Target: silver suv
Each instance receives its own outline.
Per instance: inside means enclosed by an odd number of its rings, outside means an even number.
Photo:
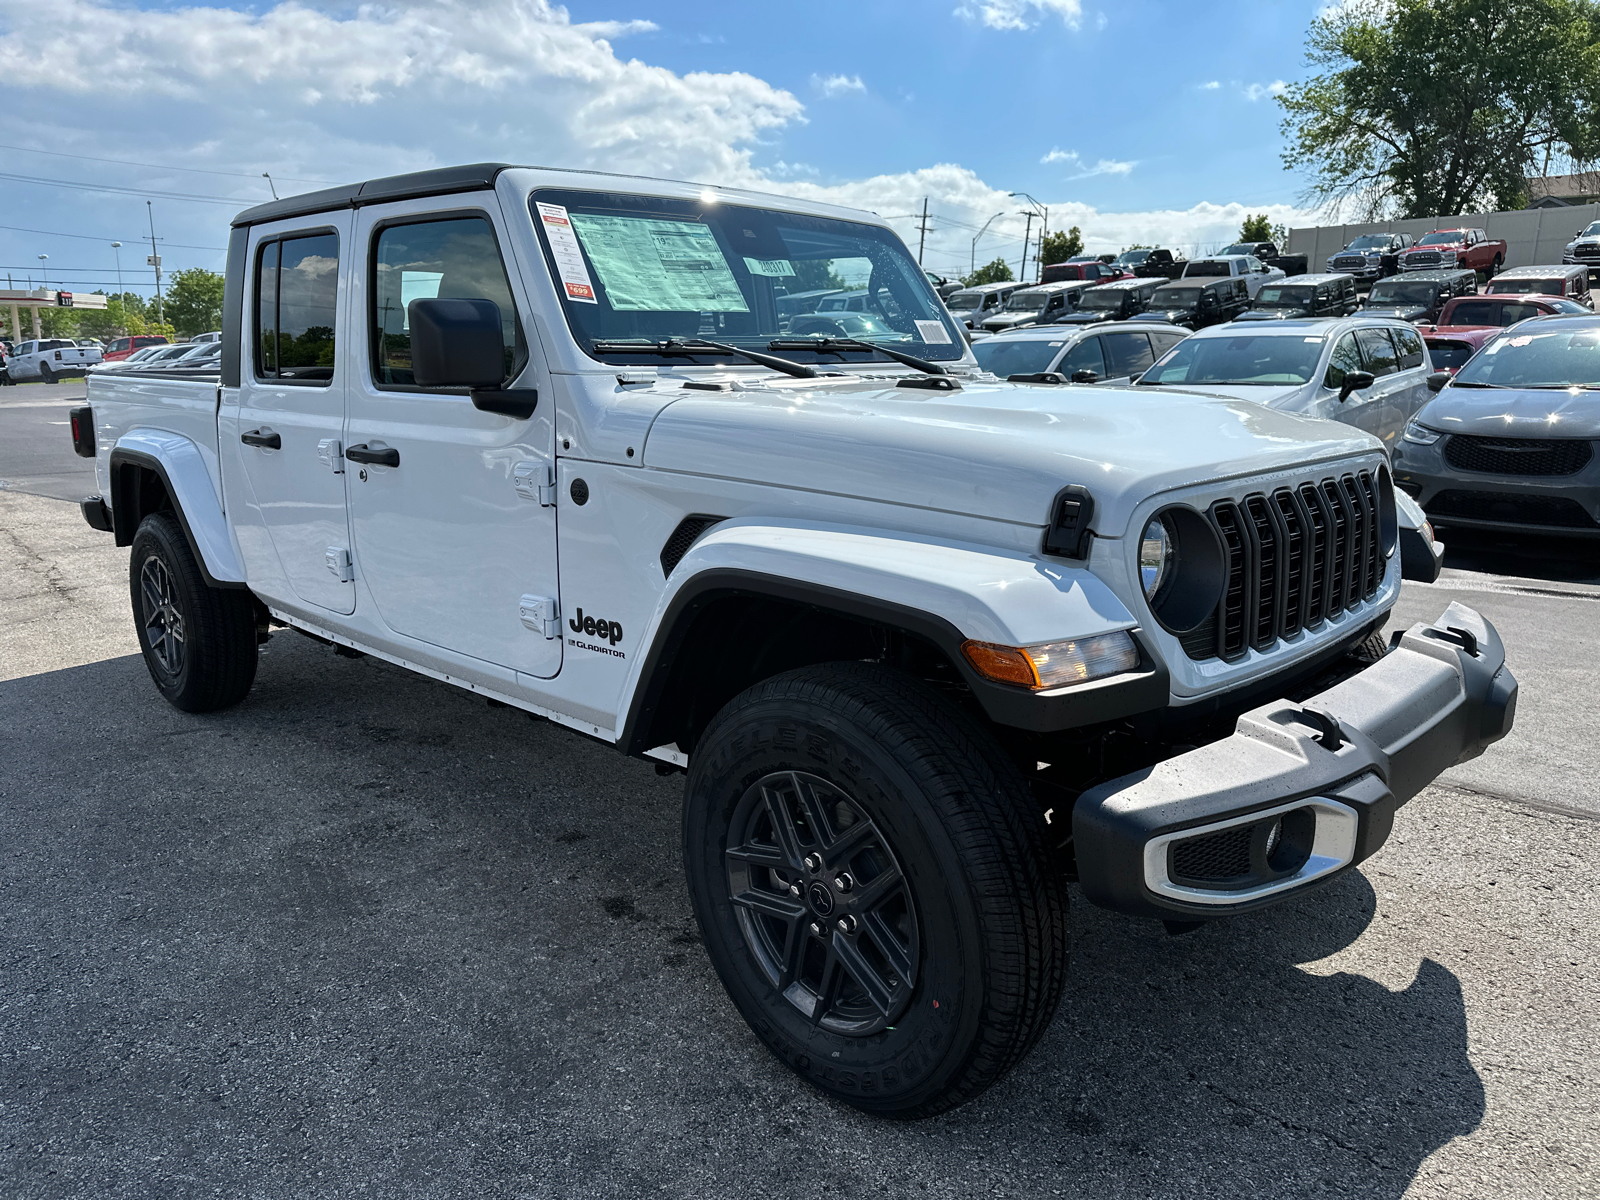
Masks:
[[[1001,378],[1034,377],[1055,373],[1064,382],[1089,383],[1129,383],[1189,335],[1187,330],[1136,321],[1104,323],[1092,327],[1049,325],[1004,332],[974,343],[972,349],[980,366]]]
[[[1141,385],[1258,401],[1276,409],[1344,422],[1369,431],[1391,447],[1416,412],[1431,396],[1427,381],[1433,367],[1419,331],[1407,322],[1366,317],[1287,320],[1219,325],[1201,330],[1178,345],[1138,379]]]

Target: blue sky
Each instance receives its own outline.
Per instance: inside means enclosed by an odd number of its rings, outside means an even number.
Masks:
[[[672,176],[830,199],[890,214],[915,246],[913,213],[927,195],[933,215],[927,265],[950,273],[1003,254],[1017,266],[1025,223],[1008,191],[1028,191],[1051,208],[1051,226],[1079,224],[1095,250],[1141,241],[1208,249],[1230,239],[1244,210],[1307,224],[1294,205],[1302,183],[1282,169],[1274,87],[1304,74],[1303,39],[1318,3],[1049,0],[945,0],[941,3],[667,3],[662,0],[579,0],[562,9],[540,0],[400,0],[380,8],[301,1],[240,7],[136,6],[111,0],[0,0],[0,96],[10,117],[0,134],[0,273],[38,279],[41,252],[49,279],[87,290],[116,280],[109,240],[119,239],[126,284],[142,281],[147,198],[152,202],[168,268],[219,265],[230,213],[270,195],[260,173],[270,169],[283,192],[452,162],[501,159]],[[1004,213],[974,250],[971,236],[994,213]]]

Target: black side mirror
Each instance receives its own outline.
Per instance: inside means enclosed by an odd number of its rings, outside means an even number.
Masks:
[[[1352,393],[1372,386],[1375,381],[1375,377],[1371,372],[1363,371],[1350,371],[1345,374],[1341,383],[1339,397],[1341,402],[1345,402]]]
[[[1448,370],[1436,370],[1427,377],[1426,382],[1428,389],[1432,392],[1437,393],[1450,383],[1453,376]]]
[[[1081,384],[1091,384],[1097,382],[1100,377],[1097,372],[1090,369],[1081,369],[1072,373],[1071,382]]]
[[[413,379],[423,387],[463,387],[471,389],[473,405],[481,410],[526,420],[536,408],[537,392],[533,389],[502,390],[500,386],[505,375],[505,358],[499,305],[487,299],[427,298],[414,300],[407,306]]]

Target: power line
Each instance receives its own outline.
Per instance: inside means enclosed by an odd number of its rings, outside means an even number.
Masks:
[[[45,231],[0,225],[0,230],[29,233],[44,236],[73,238],[100,242],[121,241],[126,242],[140,240],[136,238],[118,237],[105,237],[50,231]],[[168,248],[180,248],[222,252],[227,251],[225,247],[202,246],[167,243]]]
[[[160,170],[173,170],[255,180],[261,177],[259,173],[253,174],[140,162],[43,150],[12,145],[0,144],[0,149],[17,151],[96,162],[111,163]],[[280,176],[277,178],[300,182],[327,184],[335,184],[341,181]]]
[[[5,173],[0,173],[0,179],[44,186],[52,186],[85,191],[132,195],[190,202],[202,202],[226,204],[236,206],[249,205],[250,201],[233,198],[208,196],[108,185],[98,185]]]

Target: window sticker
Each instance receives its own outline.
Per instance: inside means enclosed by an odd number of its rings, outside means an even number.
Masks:
[[[925,345],[951,344],[951,339],[947,330],[941,321],[933,320],[917,320],[913,322]]]
[[[606,290],[613,311],[749,312],[747,305],[727,261],[710,228],[696,221],[587,214],[573,214],[571,222]]]
[[[746,256],[743,260],[750,274],[777,278],[794,277],[796,273],[792,265],[788,260],[778,259],[757,259]]]
[[[548,239],[566,297],[571,300],[589,303],[599,303],[567,211],[564,206],[538,202],[537,208]]]

